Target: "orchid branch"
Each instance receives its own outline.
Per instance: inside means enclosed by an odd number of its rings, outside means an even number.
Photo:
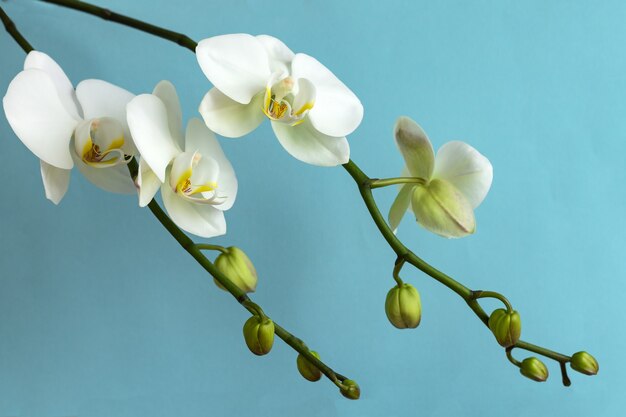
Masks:
[[[203,254],[201,250],[213,250],[225,252],[226,248],[218,245],[195,243],[168,217],[156,200],[152,199],[148,205],[151,212],[162,225],[179,244],[186,251],[213,277],[245,308],[252,314],[266,320],[270,319],[260,306],[251,300],[249,296],[223,273]],[[304,342],[274,321],[274,333],[322,373],[338,387],[343,394],[356,384],[346,377],[336,372],[322,361],[317,354],[313,354]],[[35,50],[21,34],[14,23],[0,6],[0,16],[7,30],[25,52],[28,53]],[[138,163],[132,157],[128,162],[128,167],[131,178],[135,181],[138,171]],[[347,398],[358,399],[358,395]],[[168,33],[174,33],[169,31],[162,31]]]
[[[0,6],[0,19],[4,25],[5,29],[25,52],[28,53],[34,49],[30,43],[24,38],[18,30],[15,24],[4,11]]]
[[[382,235],[398,257],[397,265],[408,263],[425,273],[456,293],[464,300],[475,314],[489,328],[490,317],[479,304],[478,299],[487,297],[500,299],[506,306],[510,312],[512,307],[503,295],[494,292],[474,291],[427,263],[406,247],[395,235],[380,212],[372,193],[373,189],[395,184],[406,184],[411,183],[420,184],[421,179],[404,177],[379,180],[369,177],[351,160],[343,166],[356,183],[362,198],[374,222]],[[194,52],[197,44],[187,36],[171,31],[125,16],[115,13],[103,8],[76,0],[40,0],[87,13],[143,31],[176,43]],[[511,358],[510,351],[515,348],[521,349],[536,353],[551,359],[559,363],[565,386],[569,383],[565,366],[570,361],[574,370],[581,367],[573,361],[580,352],[571,357],[521,340],[517,340],[507,348],[506,354]],[[523,366],[526,361],[520,362],[512,362],[521,369],[523,375],[531,377]],[[195,258],[198,251],[197,247],[192,247],[190,253]],[[199,261],[211,274],[210,262],[206,265]],[[394,278],[398,278],[399,266],[394,272]],[[156,213],[151,205],[151,209],[157,216],[158,210]]]
[[[160,206],[157,201],[153,199],[148,205],[151,212],[180,245],[186,251],[238,301],[245,308],[254,315],[258,315],[262,317],[267,317],[261,307],[252,301],[249,296],[220,271],[201,251],[202,244],[196,244],[170,219]],[[276,323],[274,321],[275,331],[276,335],[310,362],[332,381],[336,385],[341,388],[342,382],[348,378],[337,373],[314,355],[310,351],[302,340],[298,338]],[[133,159],[129,164],[129,169],[133,178],[137,176],[137,162]]]

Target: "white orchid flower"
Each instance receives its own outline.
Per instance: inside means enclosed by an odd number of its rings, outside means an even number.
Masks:
[[[173,85],[167,81],[162,81],[155,88],[152,94],[143,94],[134,98],[127,106],[127,120],[136,145],[141,154],[138,176],[136,181],[139,189],[139,203],[142,207],[148,204],[160,188],[164,205],[171,219],[180,227],[186,231],[202,237],[212,237],[224,234],[227,230],[223,211],[228,210],[233,205],[236,198],[238,185],[234,171],[214,135],[201,120],[194,118],[188,122],[184,140],[182,129],[182,115],[178,96]]]
[[[394,131],[395,140],[406,163],[403,175],[422,179],[424,184],[406,184],[402,186],[389,212],[389,225],[395,232],[405,212],[410,208],[415,215],[418,223],[428,230],[442,236],[450,238],[458,238],[474,233],[475,229],[474,209],[479,206],[489,191],[493,177],[493,169],[489,160],[468,144],[458,141],[452,141],[445,144],[440,148],[435,156],[432,145],[426,134],[418,124],[406,117],[400,117],[396,123]]]
[[[240,137],[253,131],[267,116],[271,121],[272,127],[280,143],[292,156],[306,163],[321,166],[334,166],[348,162],[350,151],[346,136],[357,128],[363,118],[363,108],[358,98],[329,70],[314,58],[302,53],[295,54],[280,40],[267,35],[231,34],[204,39],[197,46],[196,53],[201,69],[214,86],[205,96],[200,105],[199,110],[205,122],[210,129],[225,137]]]
[[[82,81],[75,89],[59,65],[51,58],[42,52],[32,51],[26,57],[24,68],[11,82],[3,99],[3,105],[6,117],[18,138],[40,159],[41,171],[46,197],[57,205],[68,190],[71,170],[75,164],[87,179],[104,190],[120,193],[135,193],[135,188],[126,168],[127,156],[136,152],[125,122],[125,105],[135,96],[124,89],[103,81],[93,79]]]

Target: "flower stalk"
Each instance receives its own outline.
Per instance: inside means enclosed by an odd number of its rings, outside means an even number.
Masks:
[[[365,205],[379,231],[398,258],[393,276],[399,281],[399,270],[405,263],[409,263],[445,286],[461,297],[484,325],[488,326],[489,316],[477,301],[481,298],[496,298],[503,302],[510,312],[513,308],[506,298],[498,293],[487,291],[474,291],[427,263],[406,247],[396,236],[385,220],[378,207],[372,192],[374,189],[396,184],[423,183],[424,179],[404,177],[384,179],[373,179],[367,176],[354,161],[350,160],[342,166],[354,180]],[[262,311],[248,296],[229,280],[201,253],[201,249],[170,220],[157,203],[153,199],[148,206],[155,216],[187,252],[208,272],[212,275],[247,309],[254,315]],[[97,6],[75,0],[40,0],[94,15],[98,17],[134,28],[171,41],[195,53],[197,43],[185,35],[118,14]],[[346,378],[336,373],[326,366],[308,350],[302,341],[289,333],[277,324],[275,333],[283,340],[301,354],[339,387],[343,389]],[[570,385],[564,365],[571,361],[572,357],[518,339],[515,344],[506,349],[507,358],[518,367],[521,362],[512,358],[510,350],[517,348],[538,354],[558,362],[562,373],[564,386]],[[2,12],[4,25],[25,51],[30,46],[16,30],[14,25],[8,24]]]
[[[246,309],[253,315],[265,320],[270,319],[260,306],[251,300],[249,296],[225,275],[203,254],[201,250],[214,250],[223,252],[227,249],[218,245],[196,243],[183,232],[168,216],[156,200],[152,199],[147,206],[155,217],[180,245],[186,251],[216,280]],[[288,345],[315,367],[338,387],[343,387],[343,381],[351,381],[346,377],[336,372],[323,362],[309,350],[305,343],[281,326],[274,322],[274,333]],[[0,17],[7,31],[24,51],[28,53],[34,50],[30,43],[20,33],[14,23],[0,6]],[[137,161],[133,158],[128,161],[127,167],[134,182],[137,176],[139,167]],[[77,2],[67,2],[59,1],[58,4],[69,3],[75,4],[79,10],[87,11],[100,8]],[[176,33],[168,30],[154,30],[154,26],[145,23],[145,27],[151,28],[153,34],[162,33],[170,35]],[[133,19],[121,16],[125,22],[140,22]],[[181,34],[183,40],[188,38]],[[112,16],[120,16],[112,12]]]

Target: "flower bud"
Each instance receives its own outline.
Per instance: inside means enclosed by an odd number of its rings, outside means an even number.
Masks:
[[[256,271],[254,266],[246,254],[239,248],[233,246],[226,248],[226,252],[221,253],[215,260],[215,266],[230,280],[242,290],[247,293],[255,291],[258,279]],[[222,290],[227,290],[218,281],[214,279],[215,284]]]
[[[341,394],[345,397],[349,399],[355,400],[359,399],[360,395],[360,388],[358,384],[353,380],[346,379],[342,382],[342,386],[340,389]]]
[[[320,380],[322,374],[320,370],[302,355],[300,353],[297,357],[297,366],[298,370],[303,377],[309,381],[314,382]],[[318,353],[314,351],[310,351],[311,354],[319,360],[319,356]]]
[[[521,332],[521,322],[519,314],[515,311],[508,311],[504,309],[495,309],[492,313],[489,319],[488,324],[489,327],[499,344],[504,347],[509,347],[514,345],[519,340]]]
[[[441,179],[432,179],[428,184],[415,186],[411,199],[411,206],[418,223],[430,231],[446,238],[460,238],[474,233],[476,227],[473,209],[471,204],[464,194],[448,181]]]
[[[538,382],[542,382],[546,381],[549,375],[548,370],[544,363],[535,357],[530,357],[523,360],[520,366],[520,370],[521,374],[528,378]]]
[[[254,315],[246,321],[243,327],[243,331],[245,342],[252,353],[260,356],[269,353],[273,345],[275,328],[273,323],[270,319],[266,318],[263,319],[258,316]]]
[[[572,369],[586,375],[596,375],[599,369],[599,365],[595,358],[591,355],[584,351],[576,352],[572,357],[570,365]]]
[[[418,292],[411,284],[403,283],[402,285],[393,287],[388,293],[386,298],[385,307],[386,314],[391,324],[400,329],[411,328],[416,328],[419,324],[421,320],[421,300]]]

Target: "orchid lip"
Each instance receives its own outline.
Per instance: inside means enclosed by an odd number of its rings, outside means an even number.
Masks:
[[[276,121],[294,126],[302,123],[309,110],[313,108],[315,101],[315,91],[311,82],[305,79],[296,79],[290,76],[279,79],[285,74],[281,72],[275,72],[270,78],[267,84],[263,106],[263,112],[271,121]]]

